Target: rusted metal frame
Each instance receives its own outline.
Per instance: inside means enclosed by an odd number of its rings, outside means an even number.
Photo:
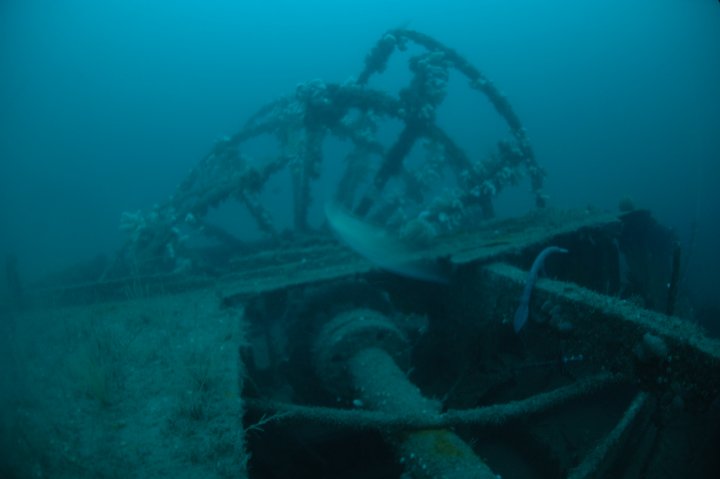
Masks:
[[[455,173],[459,184],[465,186],[461,199],[462,203],[470,205],[476,203],[480,205],[484,218],[489,219],[494,217],[493,196],[478,190],[478,194],[474,194],[468,182],[464,177],[466,172],[470,173],[474,170],[474,165],[470,159],[460,147],[451,139],[447,133],[435,125],[431,125],[428,130],[428,135],[432,140],[440,143],[445,150],[446,154]],[[484,161],[478,165],[485,165],[487,161]],[[437,210],[436,215],[441,213]]]
[[[388,180],[395,175],[402,171],[402,162],[418,139],[423,136],[423,126],[417,122],[408,122],[395,142],[387,151],[383,158],[380,168],[376,174],[369,191],[363,197],[358,204],[354,211],[356,215],[363,217],[367,216]]]
[[[371,91],[352,85],[323,84],[324,88],[320,93],[327,102],[317,102],[315,97],[311,97],[305,101],[283,99],[265,106],[252,116],[242,131],[233,136],[231,142],[236,144],[254,136],[265,133],[274,133],[282,137],[282,132],[288,129],[305,130],[305,147],[302,158],[292,165],[294,205],[294,225],[297,230],[302,231],[307,229],[307,212],[311,201],[310,192],[310,182],[319,176],[320,164],[322,160],[322,142],[327,130],[349,138],[357,145],[362,140],[359,136],[350,134],[340,121],[353,108],[362,111],[374,111],[383,115],[399,116],[399,102],[385,93]],[[292,111],[285,117],[283,109],[298,109],[295,116]],[[378,144],[368,143],[368,147],[377,150],[382,147]],[[278,117],[284,118],[281,122]]]
[[[405,43],[408,39],[430,51],[442,52],[449,63],[458,71],[469,79],[471,88],[482,92],[489,100],[497,112],[507,123],[516,141],[523,158],[523,162],[531,179],[532,188],[536,196],[536,205],[540,207],[545,206],[546,199],[542,190],[545,173],[537,164],[535,156],[522,123],[505,96],[497,89],[491,81],[457,52],[425,34],[416,31],[404,29],[395,29],[388,32],[381,38],[366,59],[366,65],[358,80],[360,84],[365,84],[373,74],[383,72],[387,62],[396,48],[405,50]]]
[[[720,396],[720,341],[707,337],[699,327],[689,321],[640,308],[629,301],[600,294],[573,283],[540,278],[535,286],[533,304],[539,305],[548,300],[558,305],[569,315],[573,328],[563,336],[563,341],[596,365],[631,378],[646,391],[659,395],[671,392],[680,396],[687,410],[704,411]],[[497,309],[494,314],[511,317],[517,304],[521,289],[527,276],[527,272],[503,263],[496,263],[480,267],[478,278],[480,290],[492,295]],[[646,358],[637,351],[648,343],[661,345],[655,357]],[[543,324],[534,327],[548,329]],[[542,334],[554,334],[549,330]]]

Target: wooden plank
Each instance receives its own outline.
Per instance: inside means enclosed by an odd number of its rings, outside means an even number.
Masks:
[[[439,258],[449,259],[452,264],[487,263],[508,255],[520,253],[523,249],[546,243],[561,235],[569,234],[584,228],[604,228],[618,223],[617,217],[604,213],[590,212],[586,210],[559,210],[546,209],[535,211],[522,217],[488,222],[476,231],[439,237],[430,248],[409,251],[403,261],[433,261]],[[222,279],[222,290],[227,298],[261,293],[293,286],[346,278],[351,276],[364,274],[374,269],[374,265],[331,238],[327,238],[307,247],[265,251],[261,254],[244,258],[237,262],[238,273]]]
[[[299,242],[266,249],[257,253],[240,256],[229,260],[233,272],[220,277],[179,274],[162,274],[150,276],[121,278],[104,281],[70,285],[33,291],[35,298],[54,301],[58,304],[78,304],[152,296],[158,294],[213,288],[227,301],[290,287],[346,278],[370,272],[377,267],[328,235],[319,235]],[[478,230],[439,237],[429,248],[413,250],[409,249],[405,261],[434,261],[442,257],[456,265],[471,263],[487,263],[551,241],[555,238],[587,228],[604,228],[618,223],[617,216],[585,210],[565,210],[544,209],[533,211],[525,216],[486,222]]]
[[[583,229],[614,228],[620,226],[617,216],[606,213],[586,210],[565,210],[543,209],[534,211],[522,217],[490,222],[480,230],[468,234],[454,236],[436,249],[437,256],[449,256],[453,264],[463,264],[475,262],[489,262],[510,254],[516,254],[527,248],[535,247],[545,244],[558,237],[577,232]]]

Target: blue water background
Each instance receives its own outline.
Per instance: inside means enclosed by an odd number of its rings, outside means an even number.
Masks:
[[[0,6],[0,255],[17,254],[22,276],[29,280],[100,253],[111,254],[123,243],[119,222],[122,211],[145,210],[167,198],[218,137],[235,132],[255,109],[313,78],[340,83],[360,73],[365,54],[387,29],[403,26],[425,32],[462,53],[502,89],[526,126],[540,164],[547,170],[547,192],[552,206],[579,207],[590,205],[613,211],[621,197],[630,196],[638,206],[650,208],[663,223],[677,229],[694,262],[688,280],[696,294],[712,300],[720,273],[720,3],[712,0],[605,0],[601,2],[508,0],[382,1],[291,1],[3,0]],[[443,125],[471,154],[482,155],[498,138],[497,115],[462,84],[452,88],[441,114]],[[500,212],[509,214],[531,208],[529,186],[525,183],[500,199]],[[371,87],[398,87],[406,77],[401,72],[402,61],[396,58],[386,76]],[[236,231],[253,230],[246,215],[238,214]],[[285,192],[270,197],[279,210],[286,202]],[[319,201],[332,189],[327,185],[315,185]]]

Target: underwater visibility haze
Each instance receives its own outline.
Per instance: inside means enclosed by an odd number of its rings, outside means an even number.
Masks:
[[[506,1],[271,1],[5,0],[0,5],[0,248],[5,272],[0,279],[0,477],[355,477],[372,478],[712,477],[720,473],[720,296],[720,2],[712,0]]]

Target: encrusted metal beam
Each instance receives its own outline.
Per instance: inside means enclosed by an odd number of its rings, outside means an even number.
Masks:
[[[553,390],[540,393],[524,399],[466,410],[450,410],[441,414],[393,414],[381,411],[371,411],[360,409],[351,410],[316,406],[308,406],[253,399],[246,399],[246,406],[250,409],[274,415],[277,422],[294,421],[311,424],[322,424],[329,427],[352,430],[406,431],[424,429],[450,428],[464,425],[478,427],[497,427],[512,421],[526,419],[542,414],[576,399],[596,393],[622,380],[621,376],[605,373],[599,373]]]
[[[660,394],[670,392],[677,395],[689,410],[705,410],[720,394],[720,340],[709,338],[695,323],[638,307],[633,302],[595,292],[573,283],[548,279],[539,279],[532,297],[536,313],[545,302],[562,308],[565,324],[562,328],[553,328],[548,323],[534,324],[534,328],[542,328],[542,334],[561,334],[566,345],[601,367],[634,379],[643,389]],[[505,263],[495,263],[479,268],[477,288],[487,297],[485,314],[510,322],[518,302],[527,272]]]
[[[648,394],[640,391],[628,407],[620,420],[605,438],[597,444],[595,448],[585,457],[581,463],[570,472],[567,479],[587,479],[599,477],[607,477],[606,474],[610,468],[621,455],[627,440],[635,425],[648,418],[647,412],[651,409],[652,397]]]

